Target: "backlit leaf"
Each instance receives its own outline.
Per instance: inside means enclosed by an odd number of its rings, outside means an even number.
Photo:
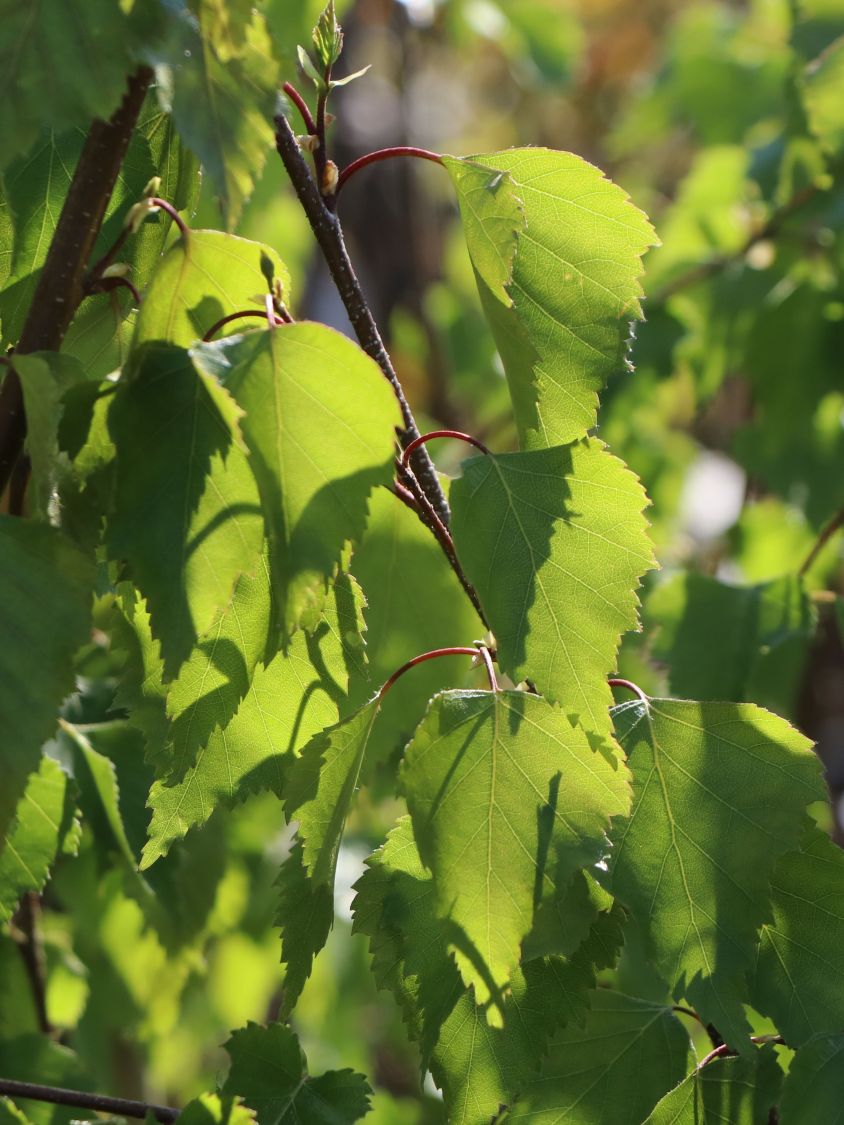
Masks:
[[[89,639],[94,566],[67,538],[48,526],[3,515],[0,519],[0,588],[7,591],[0,610],[0,634],[15,641],[0,646],[0,723],[4,732],[0,760],[3,782],[0,788],[0,835],[6,834],[30,772],[38,768],[42,744],[56,731],[59,703],[74,686],[72,661],[77,648]]]
[[[638,600],[634,589],[643,573],[655,565],[642,513],[647,501],[639,481],[595,439],[565,447],[469,459],[463,465],[463,475],[452,485],[453,533],[458,555],[478,593],[496,639],[499,664],[517,682],[526,678],[589,731],[609,736],[611,694],[605,678],[614,670],[621,633],[636,627]]]
[[[328,883],[317,883],[307,870],[303,860],[303,847],[300,841],[295,844],[280,870],[277,884],[279,895],[275,921],[281,932],[281,961],[286,966],[280,1016],[285,1019],[292,1011],[310,974],[315,956],[324,946],[334,921],[334,890]]]
[[[746,975],[752,967],[752,952],[759,927],[769,918],[770,882],[779,855],[796,847],[802,834],[806,805],[824,797],[825,787],[809,742],[782,719],[751,704],[707,703],[653,700],[622,705],[613,711],[618,735],[635,782],[631,818],[613,827],[614,847],[610,857],[611,889],[640,923],[655,967],[679,999],[684,997],[736,1049],[746,1048],[748,1031],[741,1004],[749,999]]]
[[[521,941],[531,929],[535,907],[546,883],[568,882],[577,868],[603,859],[610,816],[626,813],[629,798],[627,776],[621,763],[593,750],[584,731],[572,725],[560,710],[525,692],[444,692],[433,699],[405,754],[401,777],[421,857],[433,874],[439,912],[456,925],[452,939],[459,969],[481,1004],[492,998],[491,1020],[500,1017],[501,1000],[518,961]]]
[[[369,493],[379,484],[389,484],[392,478],[396,428],[402,421],[392,389],[375,363],[355,345],[335,331],[318,324],[300,323],[268,331],[253,331],[239,337],[194,349],[192,355],[199,368],[218,379],[244,412],[239,425],[261,495],[268,532],[273,585],[288,636],[300,625],[310,629],[317,622],[331,577],[346,541],[356,542],[364,530]]]
[[[235,582],[241,573],[256,573],[263,541],[263,522],[254,478],[185,350],[152,343],[136,355],[131,380],[114,395],[109,412],[109,429],[117,449],[115,508],[106,531],[111,557],[127,563],[133,580],[147,601],[154,635],[160,639],[167,673],[172,676],[189,654],[197,638],[211,626],[216,613],[230,602]]]
[[[643,1125],[727,1125],[769,1125],[774,1119],[770,1112],[778,1103],[782,1077],[774,1051],[769,1046],[744,1057],[717,1059],[696,1070],[658,1103]]]
[[[641,255],[657,241],[647,218],[631,204],[625,192],[605,178],[602,172],[573,154],[528,147],[481,155],[465,160],[443,158],[457,190],[467,243],[484,305],[508,378],[522,447],[537,448],[558,445],[582,437],[594,423],[599,392],[611,375],[625,368],[631,321],[641,317]]]

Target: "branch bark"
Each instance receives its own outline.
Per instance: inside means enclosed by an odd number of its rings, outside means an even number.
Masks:
[[[113,1115],[144,1119],[149,1112],[164,1125],[175,1121],[180,1112],[174,1108],[103,1095],[0,1078],[0,1095],[6,1095],[13,1098],[22,1098],[98,1111]]]
[[[152,76],[150,68],[142,67],[131,76],[122,103],[108,121],[95,120],[91,126],[71,183],[16,350],[20,355],[43,350],[57,351],[84,294],[85,271]],[[0,494],[5,490],[24,443],[26,427],[22,390],[16,372],[9,370],[0,389]]]
[[[344,243],[342,229],[336,215],[326,208],[302,154],[294,133],[285,117],[280,115],[276,119],[276,146],[324,257],[361,347],[378,365],[393,387],[401,410],[404,428],[398,437],[403,449],[421,435],[354,271]],[[411,460],[413,472],[440,519],[447,527],[450,521],[450,510],[429,455],[424,448],[417,448]]]

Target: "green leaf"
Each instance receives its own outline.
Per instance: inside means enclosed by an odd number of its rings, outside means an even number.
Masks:
[[[168,68],[174,120],[185,143],[202,162],[219,197],[227,229],[233,230],[273,144],[272,118],[275,108],[278,69],[262,16],[256,12],[251,22],[242,28],[243,38],[233,53],[229,39],[219,45],[212,36],[219,25],[214,5],[202,2],[196,17],[187,11],[169,19],[169,36],[157,61]]]
[[[191,230],[177,239],[161,259],[149,283],[136,323],[133,348],[147,341],[163,341],[185,347],[199,340],[224,316],[246,309],[264,309],[264,296],[268,291],[267,274],[281,279],[285,294],[289,293],[289,276],[285,267],[274,251],[262,244],[222,232],[210,230]]]
[[[555,1034],[539,1075],[528,1079],[507,1121],[530,1121],[540,1125],[591,1125],[606,1121],[618,1125],[638,1125],[661,1097],[686,1075],[690,1046],[688,1035],[669,1009],[602,988],[593,993],[584,1028],[564,1028]]]
[[[658,1103],[643,1125],[726,1125],[770,1125],[772,1108],[778,1104],[782,1075],[774,1051],[768,1045],[748,1056],[713,1060],[701,1070],[697,1069]],[[794,1118],[794,1125],[799,1120],[809,1122],[810,1118]],[[787,1118],[780,1118],[785,1125]]]
[[[553,885],[545,884],[542,896],[536,905],[532,927],[522,943],[523,960],[551,954],[567,956],[573,953],[585,939],[599,912],[610,910],[613,899],[586,870],[575,872],[574,877],[567,884],[563,873],[556,873]]]
[[[348,339],[320,324],[300,323],[269,331],[259,331],[192,351],[198,368],[219,379],[244,412],[239,424],[262,499],[270,544],[271,573],[285,631],[288,635],[301,625],[311,629],[319,617],[330,580],[346,541],[358,542],[364,530],[369,493],[378,485],[392,482],[396,427],[402,423],[394,392],[375,363]]]
[[[328,1],[313,30],[312,37],[317,58],[324,69],[329,68],[336,62],[342,52],[344,36],[340,25],[337,20],[334,0]]]
[[[537,1068],[550,1035],[559,1024],[582,1021],[588,1005],[588,990],[594,986],[594,962],[602,963],[606,942],[620,944],[620,931],[609,937],[615,924],[607,914],[597,921],[589,938],[569,962],[555,957],[532,961],[515,972],[510,993],[504,1002],[503,1028],[490,1028],[485,1010],[475,1005],[447,949],[450,924],[439,916],[433,880],[418,855],[409,818],[404,816],[389,835],[386,844],[367,861],[368,870],[356,885],[353,929],[369,937],[376,983],[394,992],[412,1037],[419,1040],[423,1066],[429,1067],[438,1086],[442,1089],[449,1121],[487,1123]]]
[[[126,834],[121,813],[116,771],[112,760],[95,750],[84,733],[71,724],[62,721],[62,729],[72,741],[75,762],[74,775],[78,782],[80,790],[80,803],[86,822],[90,824],[102,847],[104,852],[115,854],[130,871],[135,871],[136,860]]]
[[[231,1059],[231,1068],[222,1089],[224,1095],[238,1094],[255,1111],[258,1125],[296,1125],[299,1121],[315,1125],[350,1125],[368,1113],[370,1089],[364,1077],[350,1070],[330,1071],[314,1078],[307,1073],[305,1056],[293,1031],[278,1022],[265,1027],[250,1022],[247,1026],[234,1032],[225,1047]]]
[[[598,441],[593,438],[570,446],[469,459],[451,490],[454,539],[460,561],[477,591],[496,639],[499,664],[516,682],[528,679],[590,732],[609,736],[612,696],[605,677],[614,670],[620,634],[636,626],[638,600],[635,591],[640,576],[655,564],[642,513],[647,501],[639,480]]]
[[[448,646],[467,646],[486,631],[430,530],[387,488],[377,488],[370,497],[369,516],[363,538],[352,559],[352,569],[362,586],[367,602],[366,614],[369,667],[373,684],[380,685],[398,668],[418,653]],[[415,668],[412,674],[400,678],[385,695],[367,753],[368,762],[381,761],[402,747],[423,715],[428,700],[436,691],[462,683],[469,663],[464,656],[429,661]]]
[[[285,787],[285,812],[288,820],[298,820],[298,834],[303,843],[303,862],[311,878],[317,883],[327,883],[333,887],[336,865],[344,824],[355,792],[372,727],[378,713],[380,700],[377,696],[347,719],[315,735],[302,750],[290,769]]]
[[[58,503],[57,489],[63,478],[71,470],[67,456],[60,453],[58,442],[59,425],[63,409],[63,395],[69,388],[86,380],[85,372],[78,361],[69,356],[54,352],[39,352],[15,357],[15,368],[22,386],[27,423],[26,446],[32,467],[32,497],[36,514],[43,518],[55,513]]]
[[[230,598],[238,575],[257,571],[263,542],[263,521],[254,480],[243,455],[234,444],[212,398],[183,349],[149,344],[136,357],[131,381],[119,386],[109,409],[109,429],[118,453],[113,512],[108,522],[107,540],[111,558],[127,562],[132,578],[148,604],[153,633],[160,641],[167,674],[172,676]]]
[[[303,846],[300,841],[295,844],[280,870],[277,884],[279,895],[275,923],[281,930],[281,961],[286,967],[279,1016],[286,1019],[292,1011],[310,974],[315,956],[324,946],[334,921],[334,900],[333,889],[328,883],[318,883],[308,874],[303,859]]]
[[[829,45],[805,70],[802,85],[803,99],[810,129],[819,140],[822,147],[829,156],[836,157],[844,150],[844,111],[841,94],[844,83],[844,35]]]
[[[250,687],[232,718],[225,726],[217,725],[196,757],[195,762],[184,774],[156,781],[150,793],[151,823],[141,866],[146,868],[167,852],[173,841],[205,822],[217,805],[231,806],[253,793],[268,789],[283,797],[287,766],[314,734],[337,722],[347,704],[350,669],[359,658],[361,641],[355,630],[359,620],[358,593],[341,578],[336,585],[323,622],[313,634],[297,633],[286,652],[278,652],[267,665],[257,665]]]
[[[28,1119],[22,1111],[8,1098],[2,1097],[0,1100],[0,1125],[29,1125]]]
[[[810,1122],[835,1122],[840,1118],[844,1092],[844,1034],[819,1035],[797,1050],[783,1085],[780,1120],[783,1125],[799,1125]]]
[[[242,1104],[240,1098],[222,1097],[215,1093],[206,1093],[189,1101],[177,1118],[180,1125],[253,1125],[256,1117],[254,1111]]]
[[[0,130],[4,139],[2,167],[32,145],[42,127],[60,130],[79,125],[87,128],[94,118],[108,118],[117,107],[125,91],[137,35],[135,29],[145,26],[141,21],[133,21],[124,6],[108,0],[66,0],[20,5],[11,0],[0,3],[0,24],[4,29],[0,54]]]
[[[72,783],[55,760],[44,757],[37,772],[31,775],[25,791],[17,806],[15,826],[0,850],[0,922],[9,922],[24,892],[43,890],[51,865],[69,833],[73,833],[75,806]]]
[[[744,700],[775,707],[779,711],[790,712],[798,692],[809,647],[816,625],[817,613],[797,577],[786,577],[752,587],[730,586],[704,574],[690,573],[678,575],[654,589],[646,604],[645,619],[654,628],[651,652],[656,659],[667,664],[671,691],[683,698]]]
[[[736,1050],[747,1047],[747,1026],[741,1005],[748,1000],[746,973],[750,970],[757,931],[769,916],[770,880],[779,856],[796,847],[802,834],[806,805],[824,798],[825,788],[810,742],[777,716],[749,704],[652,700],[622,705],[614,710],[616,729],[634,779],[633,807],[629,820],[614,827],[610,867],[612,892],[627,906],[642,928],[652,962],[679,1000],[684,997]]]
[[[568,883],[577,868],[605,858],[610,817],[627,812],[629,799],[627,774],[619,761],[593,751],[583,730],[573,726],[563,713],[541,698],[520,692],[454,692],[436,695],[406,751],[400,778],[422,858],[433,874],[439,912],[454,922],[458,936],[452,936],[458,968],[482,1005],[492,999],[491,1020],[500,1018],[502,995],[519,960],[520,942],[531,930],[534,910],[546,884]]]
[[[0,725],[4,731],[0,756],[3,784],[0,788],[0,835],[6,834],[30,773],[38,768],[41,746],[56,730],[59,703],[74,687],[73,660],[76,649],[89,638],[94,566],[69,540],[50,527],[4,515],[0,517],[0,587],[7,592],[0,611],[0,634],[15,641],[4,645],[0,654]]]
[[[572,154],[531,147],[481,155],[465,160],[443,158],[457,190],[466,239],[481,297],[507,374],[522,446],[532,448],[558,445],[582,437],[595,422],[598,393],[609,377],[625,367],[632,319],[641,318],[641,255],[656,241],[652,226],[621,189],[603,177],[601,171]]]
[[[144,599],[128,582],[118,585],[118,595],[113,606],[110,621],[112,644],[116,650],[126,655],[115,695],[115,707],[124,709],[128,714],[128,721],[144,735],[146,758],[153,763],[165,741],[168,729],[166,711],[167,686],[164,677],[164,663],[161,657],[161,645],[152,633],[150,618]]]
[[[772,920],[762,927],[754,975],[751,982],[751,1002],[758,1011],[770,1017],[791,1047],[799,1045],[816,1033],[833,1032],[844,1026],[844,970],[840,954],[844,944],[844,852],[823,833],[813,827],[807,832],[800,849],[781,856],[774,870],[772,880]]]

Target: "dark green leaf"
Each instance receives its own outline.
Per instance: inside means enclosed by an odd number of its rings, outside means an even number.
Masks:
[[[765,1047],[746,1057],[718,1059],[695,1071],[660,1101],[643,1125],[762,1125],[772,1123],[771,1110],[778,1104],[782,1075],[773,1048]],[[799,1120],[809,1122],[811,1118],[794,1118],[794,1125]]]
[[[610,866],[612,891],[630,910],[642,928],[650,957],[678,1000],[684,997],[736,1049],[748,1048],[748,1028],[741,1004],[748,1001],[747,973],[752,967],[752,953],[758,929],[769,916],[770,882],[778,857],[796,846],[802,834],[806,805],[824,797],[825,785],[810,743],[780,718],[750,704],[710,703],[652,700],[622,705],[614,710],[616,728],[633,776],[634,792],[631,819],[614,827]]]
[[[783,1085],[780,1120],[781,1125],[805,1125],[815,1122],[831,1125],[840,1121],[844,1097],[844,1034],[820,1035],[797,1050]]]

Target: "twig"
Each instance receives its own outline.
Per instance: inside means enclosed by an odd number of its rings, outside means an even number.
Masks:
[[[648,300],[650,305],[663,303],[678,292],[718,274],[743,258],[757,243],[776,237],[785,220],[812,200],[820,190],[816,185],[807,185],[782,206],[776,210],[762,226],[748,236],[739,249],[730,254],[720,255],[694,265],[649,295]]]
[[[353,161],[343,169],[339,176],[335,194],[339,195],[345,183],[359,170],[371,164],[396,157],[414,157],[430,161],[442,165],[442,155],[429,150],[412,146],[393,146],[366,154]]]
[[[830,539],[840,528],[844,527],[844,507],[823,527],[812,548],[799,568],[798,577],[803,577],[811,567],[821,551]]]
[[[160,1122],[167,1125],[177,1119],[180,1111],[171,1107],[152,1104],[121,1098],[0,1078],[0,1094],[20,1098],[93,1110],[113,1115],[144,1119],[149,1112]]]
[[[43,1034],[50,1035],[53,1029],[48,1017],[46,1003],[46,962],[40,926],[40,896],[35,892],[28,892],[22,898],[15,917],[16,927],[20,932],[17,944],[27,972],[39,1027]]]
[[[276,119],[276,146],[324,257],[361,347],[379,366],[393,388],[400,406],[404,427],[399,439],[403,449],[421,435],[361,289],[344,244],[342,229],[335,214],[328,210],[311,176],[292,130],[286,118],[280,115]],[[448,527],[450,520],[450,511],[431,459],[424,447],[415,451],[412,463],[415,474],[442,522]]]
[[[152,75],[152,69],[143,66],[131,77],[122,104],[108,121],[95,120],[92,124],[76,168],[16,349],[17,354],[58,350],[84,293],[85,271]],[[17,374],[10,370],[0,388],[0,494],[5,488],[24,443],[26,427],[22,390]]]

